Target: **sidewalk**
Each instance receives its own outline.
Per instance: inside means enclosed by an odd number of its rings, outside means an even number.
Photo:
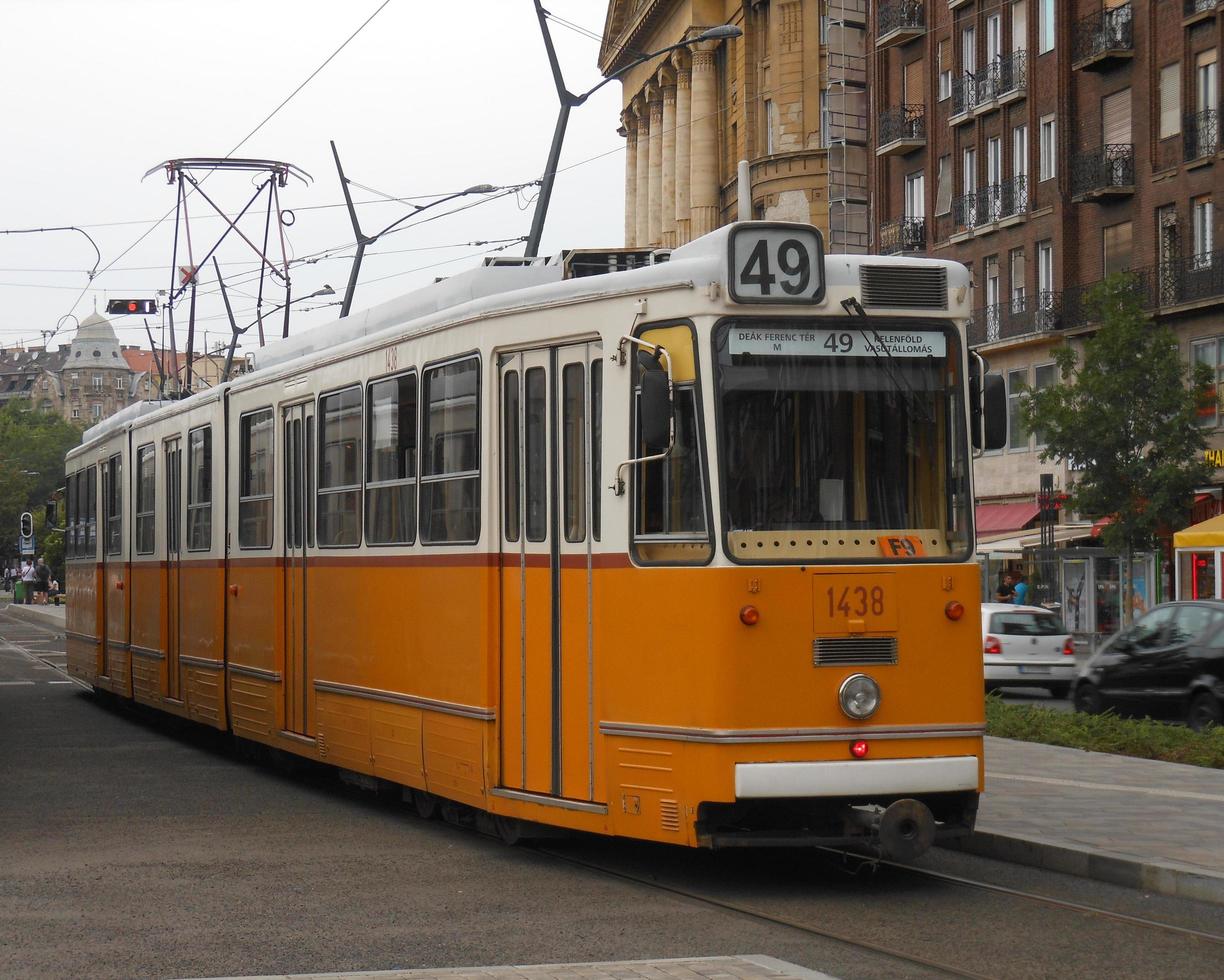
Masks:
[[[62,602],[60,606],[50,605],[44,606],[15,604],[10,601],[5,601],[0,604],[0,609],[7,609],[17,616],[44,625],[63,628],[66,620],[66,603]]]
[[[962,850],[989,857],[1083,876],[1156,892],[1224,904],[1224,771],[1003,739],[986,738],[986,786],[974,835],[959,845]]]

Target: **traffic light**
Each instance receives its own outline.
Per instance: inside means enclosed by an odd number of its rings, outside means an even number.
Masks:
[[[33,520],[31,512],[23,512],[20,516],[20,535],[27,538],[33,536]]]
[[[115,315],[140,314],[156,314],[158,310],[156,299],[113,299],[108,301],[107,310],[108,314]]]

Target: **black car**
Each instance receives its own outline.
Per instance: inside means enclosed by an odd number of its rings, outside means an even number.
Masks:
[[[1224,601],[1186,601],[1160,604],[1100,648],[1082,668],[1075,683],[1074,702],[1075,710],[1095,714],[1113,706],[1119,713],[1183,718],[1195,730],[1224,723]]]

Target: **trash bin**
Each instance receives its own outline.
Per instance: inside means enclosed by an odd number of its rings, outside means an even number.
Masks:
[[[23,604],[25,600],[25,593],[26,583],[23,581],[19,580],[14,583],[14,604]]]

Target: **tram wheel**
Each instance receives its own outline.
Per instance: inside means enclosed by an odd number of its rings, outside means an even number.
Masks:
[[[499,815],[494,815],[494,828],[501,841],[508,846],[517,846],[524,838],[524,829],[523,824],[520,820]]]
[[[414,809],[418,816],[425,820],[432,820],[437,817],[440,809],[440,800],[432,794],[422,790],[413,789],[413,803]]]

